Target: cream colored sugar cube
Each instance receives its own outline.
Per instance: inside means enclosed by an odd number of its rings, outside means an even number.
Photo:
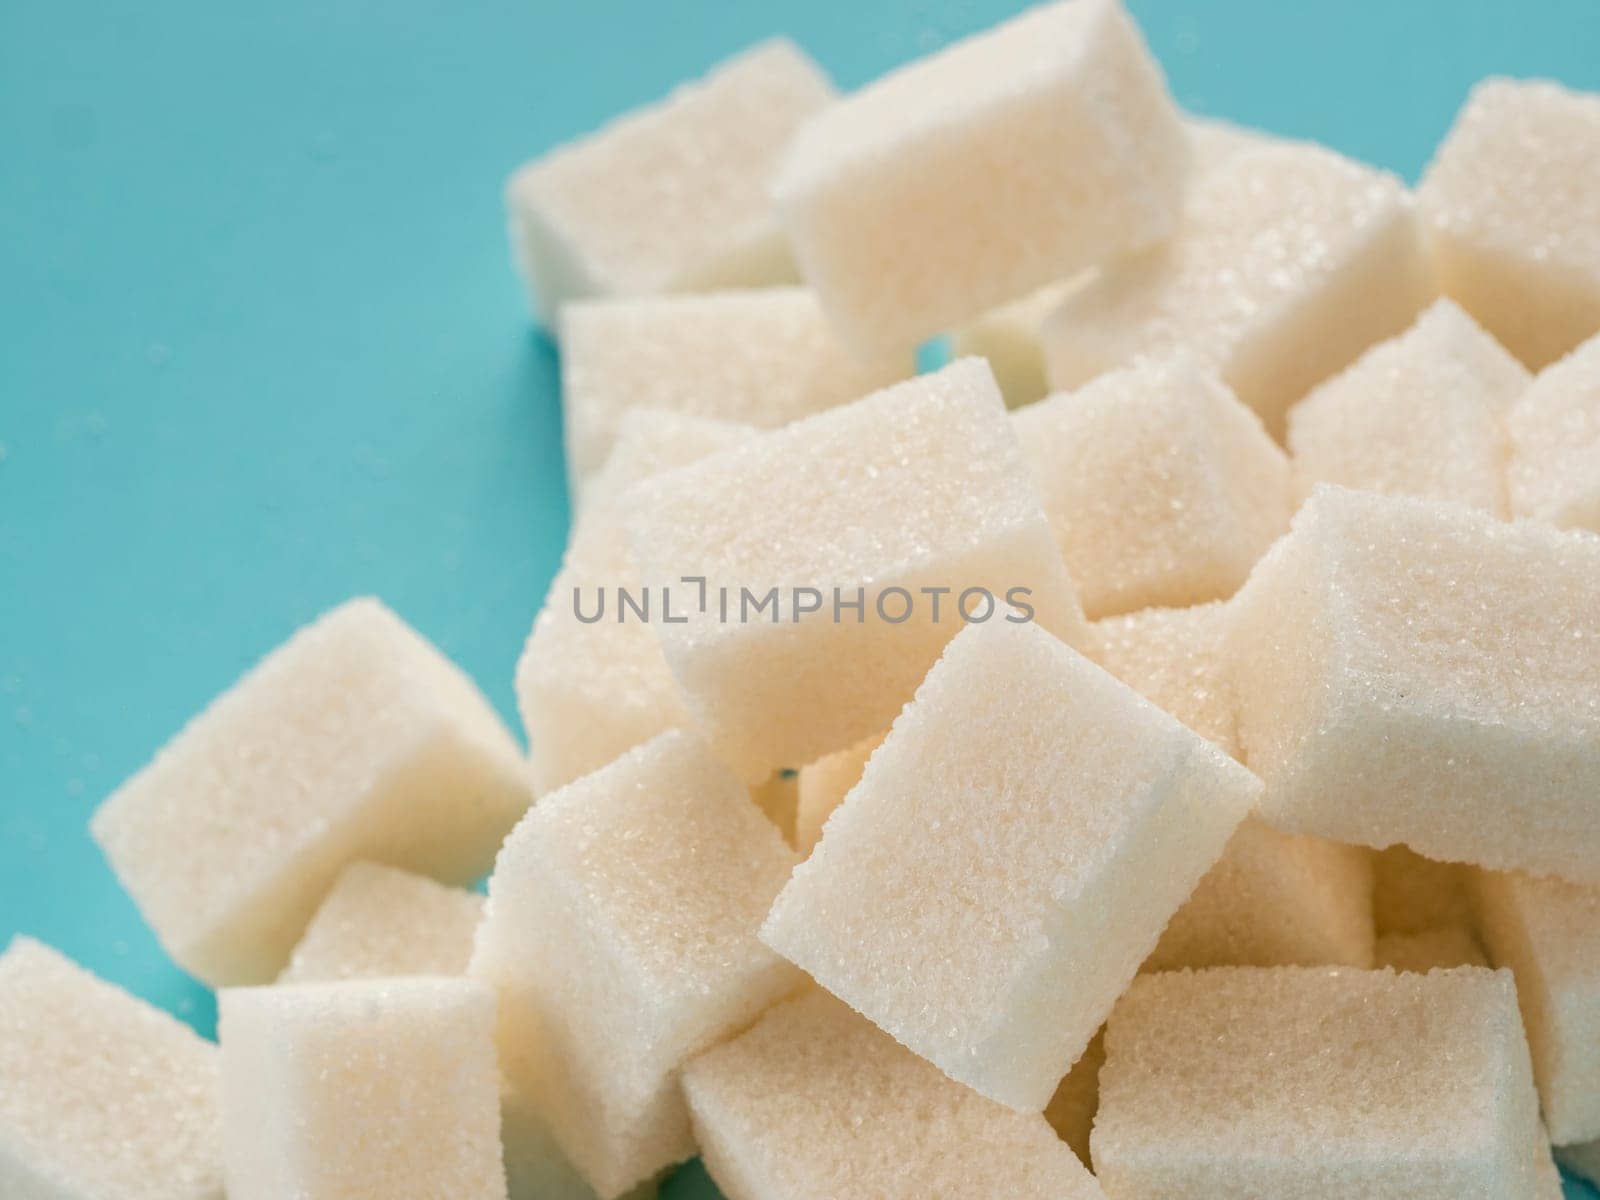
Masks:
[[[614,1197],[695,1151],[675,1073],[686,1059],[734,1033],[802,982],[800,974],[757,942],[756,929],[797,859],[737,780],[686,733],[669,733],[631,751],[607,767],[543,798],[509,837],[490,880],[488,910],[478,937],[471,973],[495,985],[500,998],[502,1064],[519,1090],[538,1107],[565,1151],[601,1198]]]
[[[1482,933],[1494,964],[1514,971],[1546,1122],[1558,1146],[1600,1140],[1600,888],[1518,873],[1479,872],[1476,882]]]
[[[798,796],[794,845],[802,856],[808,855],[820,839],[827,819],[859,780],[867,762],[882,740],[882,736],[873,736],[845,749],[826,756],[800,770],[798,778]]]
[[[951,351],[957,356],[972,355],[988,359],[1010,408],[1019,408],[1044,398],[1049,391],[1041,332],[1045,319],[1060,306],[1074,288],[1084,286],[1094,277],[1090,269],[1067,281],[1049,284],[1023,298],[993,308],[951,332]],[[1190,117],[1184,121],[1191,151],[1191,180],[1220,165],[1239,151],[1276,143],[1278,138],[1215,119]]]
[[[1475,87],[1425,174],[1418,192],[1442,286],[1531,369],[1552,362],[1600,329],[1600,96],[1570,91],[1550,82],[1489,79]]]
[[[509,1200],[596,1200],[596,1194],[565,1155],[550,1129],[539,1106],[513,1086],[503,1085],[501,1100],[501,1134]],[[625,1200],[654,1200],[659,1191],[652,1180],[628,1192]]]
[[[1233,602],[1229,647],[1246,759],[1267,784],[1260,815],[1279,828],[1380,848],[1401,842],[1434,859],[1531,870],[1600,882],[1600,661],[1600,539],[1530,522],[1507,523],[1459,506],[1320,487]]]
[[[506,194],[512,246],[538,318],[549,325],[564,302],[590,296],[630,295],[780,283],[794,279],[794,264],[775,217],[769,190],[778,162],[799,125],[834,101],[835,90],[817,65],[788,40],[776,39],[752,47],[664,98],[523,166],[508,181]]]
[[[1104,1062],[1104,1037],[1102,1029],[1091,1041],[1083,1053],[1060,1083],[1044,1111],[1044,1118],[1084,1165],[1092,1170],[1090,1154],[1090,1139],[1093,1122],[1098,1106],[1098,1077]]]
[[[1294,459],[1297,494],[1303,498],[1318,482],[1389,494],[1409,495],[1469,505],[1501,517],[1506,515],[1504,417],[1531,379],[1526,370],[1456,305],[1448,299],[1435,302],[1407,332],[1373,348],[1340,374],[1324,382],[1289,412],[1288,443]]]
[[[1367,346],[1402,331],[1434,295],[1413,203],[1399,180],[1312,145],[1286,144],[1237,153],[1196,179],[1186,198],[1182,228],[1168,245],[1105,268],[1091,285],[1075,291],[1046,322],[1042,333],[1050,382],[1057,390],[1078,387],[1096,375],[1139,358],[1187,350],[1224,379],[1276,437],[1282,437],[1287,409],[1315,385],[1354,360]]]
[[[449,882],[467,883],[481,875],[529,800],[521,752],[472,681],[376,599],[356,599],[341,605],[294,635],[213,702],[101,806],[90,830],[161,942],[180,964],[212,985],[266,982],[276,977],[342,867],[361,857],[391,863]]]
[[[1600,336],[1595,336],[1560,361],[1543,370],[1508,415],[1507,426],[1511,448],[1508,481],[1513,513],[1544,519],[1561,526],[1600,532]]]
[[[1237,763],[1034,624],[976,625],[957,635],[871,758],[859,782],[828,821],[821,841],[778,896],[761,937],[828,989],[954,1078],[1015,1109],[1039,1111],[1085,1047],[1171,917],[1216,859],[1259,791],[1259,782]]]
[[[1223,650],[1228,628],[1228,608],[1224,603],[1214,602],[1185,608],[1150,608],[1093,623],[1090,655],[1101,666],[1155,704],[1235,758],[1239,758],[1235,705]]]
[[[440,1200],[506,1200],[499,1133],[499,1085],[494,1046],[494,994],[482,984],[459,978],[410,978],[231,989],[219,993],[224,1160],[228,1200],[283,1200],[287,1197],[314,1197],[318,1200]]]
[[[291,983],[422,975],[458,975],[466,972],[483,903],[481,896],[410,873],[373,863],[359,862],[345,868],[315,915],[277,982]]]
[[[1231,596],[1272,541],[1287,528],[1290,506],[1289,462],[1250,412],[1213,376],[1181,357],[1167,362],[1146,362],[1105,375],[1077,391],[1055,396],[1017,412],[1012,419],[1061,551],[1090,619],[1151,607],[1190,605]]]
[[[1413,1200],[1546,1200],[1549,1164],[1510,973],[1474,968],[1418,974],[1305,967],[1237,968],[1140,976],[1110,1018],[1091,1148],[1098,1179],[1115,1200],[1350,1200],[1391,1197]]]
[[[804,275],[844,334],[861,347],[905,348],[1082,269],[1167,236],[1176,224],[1188,156],[1182,121],[1136,27],[1117,0],[1066,0],[1041,6],[888,75],[810,120],[797,136],[774,185],[782,217]]]
[[[1391,933],[1379,937],[1376,944],[1375,959],[1378,966],[1392,968],[1398,971],[1425,972],[1435,969],[1468,966],[1489,966],[1489,960],[1477,940],[1469,930],[1461,926],[1442,926],[1429,930],[1408,934]]]
[[[631,541],[645,585],[674,612],[652,625],[693,713],[719,750],[750,782],[847,747],[887,728],[949,638],[970,621],[1004,621],[1008,601],[1030,609],[1041,623],[1072,640],[1085,636],[1081,612],[991,373],[981,360],[965,359],[641,485],[628,515]]]
[[[569,543],[563,564],[532,627],[516,669],[515,684],[519,710],[529,743],[528,762],[535,794],[543,795],[603,766],[631,748],[671,729],[692,727],[693,721],[661,650],[655,628],[641,615],[647,601],[622,520],[632,504],[628,490],[641,481],[739,444],[755,435],[747,426],[663,412],[635,410],[626,416],[616,452],[598,476]],[[664,615],[653,607],[651,619]]]
[[[1104,1193],[1039,1114],[1018,1114],[954,1082],[825,993],[813,990],[770,1011],[750,1031],[692,1061],[684,1072],[684,1087],[706,1166],[727,1200],[874,1198],[878,1200],[922,1200],[926,1197],[1003,1196],[1011,1200],[1103,1200]]]
[[[563,311],[561,324],[563,412],[569,473],[578,493],[612,453],[625,414],[642,407],[771,429],[860,397],[914,373],[910,353],[887,353],[859,360],[838,341],[811,291],[796,287],[675,296],[598,300],[571,305]]]
[[[780,832],[788,844],[795,845],[795,832],[799,799],[799,773],[792,770],[779,770],[762,783],[752,786],[749,790],[751,799]]]
[[[31,939],[18,936],[0,958],[0,1195],[10,1200],[223,1200],[222,1166],[217,1146],[219,1123],[216,1049],[172,1018],[75,965],[55,951]]]
[[[1378,934],[1417,934],[1444,927],[1456,927],[1471,931],[1474,924],[1470,887],[1472,869],[1456,863],[1439,862],[1419,855],[1405,846],[1396,845],[1375,854],[1374,918]]]

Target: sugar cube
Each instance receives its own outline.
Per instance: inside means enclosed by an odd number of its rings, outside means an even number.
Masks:
[[[1600,540],[1533,522],[1506,523],[1460,506],[1320,486],[1233,602],[1229,647],[1246,759],[1267,784],[1260,815],[1278,828],[1381,848],[1400,842],[1435,859],[1532,870],[1600,883],[1600,827],[1593,801],[1600,788],[1600,551]]]
[[[625,751],[671,729],[690,728],[695,724],[663,655],[655,628],[625,604],[649,604],[622,520],[630,505],[629,489],[645,479],[727,449],[755,435],[748,426],[640,410],[627,416],[618,450],[602,472],[573,533],[562,566],[533,625],[516,669],[515,684],[519,710],[529,743],[528,763],[535,794],[543,795],[609,763]]]
[[[751,782],[836,751],[886,729],[949,638],[966,624],[1009,619],[1010,605],[1030,608],[1039,622],[1070,639],[1085,637],[1081,612],[992,375],[982,360],[965,359],[642,484],[628,514],[631,542],[643,579],[661,606],[653,628],[693,714],[723,756]]]
[[[1506,446],[1503,424],[1506,413],[1531,380],[1526,370],[1451,300],[1444,299],[1431,306],[1408,331],[1369,350],[1349,368],[1318,386],[1289,412],[1288,444],[1293,455],[1298,496],[1303,498],[1318,481],[1389,494],[1416,496],[1465,504],[1499,516],[1507,515],[1504,481]]]
[[[799,788],[798,773],[792,770],[775,771],[766,781],[749,788],[752,800],[780,832],[791,846],[795,845],[795,827],[798,814],[798,794]]]
[[[877,354],[859,361],[836,337],[811,291],[800,288],[778,288],[693,295],[598,300],[572,304],[563,311],[561,324],[563,413],[569,472],[578,495],[612,450],[624,415],[637,408],[651,408],[730,421],[767,430],[860,397],[914,373],[910,353]]]
[[[1222,377],[1281,439],[1287,409],[1317,383],[1347,365],[1367,346],[1403,330],[1434,295],[1413,203],[1399,180],[1315,146],[1287,143],[1238,153],[1196,179],[1185,202],[1182,228],[1168,245],[1103,269],[1091,285],[1075,291],[1046,322],[1042,333],[1050,382],[1057,390],[1079,386],[1097,374],[1140,358],[1185,349]]]
[[[1065,281],[1049,284],[1024,297],[992,309],[951,331],[951,350],[957,356],[974,355],[988,359],[1010,408],[1019,408],[1045,397],[1049,390],[1040,335],[1045,319],[1062,304],[1072,289],[1086,285],[1094,275],[1089,269]],[[1184,122],[1190,148],[1192,179],[1217,166],[1240,151],[1276,142],[1273,137],[1216,119],[1188,117]]]
[[[1138,30],[1117,0],[1066,0],[1040,6],[888,75],[812,118],[795,138],[774,185],[778,204],[803,274],[844,334],[861,347],[907,348],[992,308],[1121,253],[1141,248],[1169,234],[1176,222],[1188,157],[1182,122]]]
[[[1326,1200],[1330,1197],[1405,1197],[1409,1200],[1460,1200],[1465,1196],[1512,1200],[1541,1200],[1548,1147],[1542,1139],[1528,1058],[1510,974],[1474,968],[1416,974],[1314,967],[1232,968],[1140,976],[1110,1015],[1091,1150],[1100,1184],[1118,1200]]]
[[[1428,930],[1453,926],[1470,930],[1473,926],[1472,903],[1469,890],[1471,869],[1460,864],[1435,861],[1418,854],[1403,845],[1396,845],[1375,854],[1374,920],[1378,934],[1417,934]]]
[[[495,998],[487,986],[462,978],[415,978],[224,989],[219,995],[223,1153],[228,1200],[282,1200],[286,1197],[315,1197],[319,1200],[440,1200],[507,1200],[499,1132],[499,1085],[494,1046]]]
[[[1185,358],[1164,362],[1145,362],[1104,375],[1075,392],[1058,395],[1018,411],[1012,419],[1065,561],[1090,619],[1151,607],[1195,604],[1230,596],[1273,540],[1287,528],[1290,511],[1289,462],[1255,417],[1220,381]]]
[[[483,904],[482,897],[408,872],[368,862],[357,862],[344,869],[313,918],[277,982],[294,983],[421,975],[464,975]]]
[[[1102,1027],[1060,1083],[1044,1111],[1044,1118],[1084,1165],[1092,1169],[1090,1154],[1090,1139],[1094,1117],[1098,1107],[1098,1077],[1104,1062],[1104,1036]]]
[[[562,1148],[601,1197],[613,1197],[695,1152],[676,1072],[686,1059],[738,1030],[801,983],[800,974],[758,943],[755,930],[797,860],[739,782],[690,735],[673,731],[634,749],[608,766],[543,798],[506,841],[489,884],[489,903],[473,957],[472,974],[493,984],[500,996],[502,1066],[548,1122]]]
[[[1089,655],[1111,674],[1235,758],[1239,758],[1234,698],[1225,668],[1224,644],[1228,626],[1228,609],[1223,602],[1213,602],[1185,608],[1150,608],[1094,622]]]
[[[1544,519],[1561,526],[1600,532],[1600,335],[1542,371],[1506,417],[1511,453],[1508,469],[1508,483],[1513,513]]]
[[[802,856],[808,855],[822,836],[822,829],[828,818],[859,780],[868,759],[882,741],[882,734],[864,739],[852,746],[825,756],[801,769],[798,778],[798,796],[794,844]]]
[[[550,1129],[539,1107],[516,1087],[503,1083],[501,1099],[501,1124],[504,1166],[507,1179],[508,1200],[596,1200],[596,1194],[565,1155]],[[653,1179],[628,1192],[625,1200],[654,1200],[659,1191]]]
[[[27,937],[16,937],[0,958],[0,1194],[11,1200],[222,1200],[222,1169],[217,1147],[219,1125],[216,1049],[170,1017],[77,966],[53,950]]]
[[[1494,963],[1514,971],[1545,1117],[1551,1135],[1558,1146],[1600,1140],[1600,888],[1519,873],[1479,872],[1475,882],[1483,937]]]
[[[1039,1111],[1088,1042],[1170,918],[1219,855],[1260,788],[1252,774],[1035,624],[974,624],[954,638],[869,761],[859,782],[827,822],[822,839],[779,895],[761,931],[764,940],[898,1040],[981,1093],[1017,1109]]]
[[[1418,194],[1442,286],[1531,369],[1552,362],[1600,329],[1600,96],[1570,91],[1551,82],[1490,79],[1476,85],[1424,176]]]
[[[506,195],[513,252],[539,319],[550,325],[563,302],[588,296],[641,294],[780,283],[794,279],[794,265],[771,204],[770,189],[777,164],[799,125],[834,101],[835,90],[817,65],[789,41],[774,39],[750,48],[664,98],[523,166],[509,179]]]
[[[93,836],[169,953],[183,966],[212,985],[271,981],[281,971],[308,921],[343,866],[360,857],[387,862],[450,882],[467,883],[485,872],[499,843],[529,803],[522,755],[490,706],[468,677],[377,600],[355,598],[296,633],[214,701],[101,806],[90,824]]]
[[[925,1197],[1004,1196],[1011,1200],[1103,1200],[1101,1189],[1039,1114],[1018,1114],[955,1083],[825,993],[813,990],[772,1010],[749,1031],[693,1060],[684,1071],[684,1087],[706,1166],[727,1200],[775,1200],[779,1197],[870,1197],[876,1200],[921,1200]]]
[[[1408,934],[1392,933],[1380,936],[1376,941],[1375,960],[1378,966],[1392,968],[1397,971],[1425,972],[1438,968],[1451,968],[1465,966],[1489,966],[1488,958],[1472,933],[1463,926],[1451,925]]]

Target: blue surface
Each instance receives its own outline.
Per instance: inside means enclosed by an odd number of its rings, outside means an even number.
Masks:
[[[0,771],[0,940],[28,931],[209,1032],[211,999],[167,962],[83,833],[91,808],[196,709],[293,627],[352,593],[377,592],[466,666],[509,717],[513,659],[559,558],[566,522],[554,353],[529,329],[503,247],[499,183],[516,162],[659,93],[761,35],[792,33],[847,86],[1001,17],[1015,5],[951,0],[810,0],[796,4],[322,0],[245,4],[3,0],[0,4]],[[1284,3],[1280,0],[1147,0],[1133,5],[1182,102],[1195,110],[1321,141],[1414,178],[1472,82],[1486,74],[1544,75],[1600,90],[1600,8],[1594,0]]]

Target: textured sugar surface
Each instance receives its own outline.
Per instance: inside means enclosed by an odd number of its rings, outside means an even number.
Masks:
[[[538,1105],[564,1150],[601,1197],[612,1197],[695,1152],[675,1073],[685,1059],[732,1034],[802,982],[800,975],[757,942],[756,930],[797,859],[736,779],[687,734],[669,733],[629,752],[615,763],[542,799],[507,840],[489,884],[489,904],[474,954],[471,973],[494,984],[500,998],[502,1064],[520,1091]]]
[[[779,208],[804,276],[845,335],[860,346],[905,348],[1101,261],[1165,238],[1175,227],[1189,155],[1182,122],[1136,27],[1116,0],[1067,0],[1042,6],[890,74],[817,116],[797,136],[776,183]]]
[[[523,166],[507,183],[512,251],[531,290],[534,310],[548,325],[564,302],[589,296],[628,295],[782,283],[794,279],[794,265],[777,223],[769,191],[778,163],[799,125],[834,101],[834,89],[818,67],[794,45],[779,38],[753,47],[656,103]]]
[[[1038,1111],[1081,1053],[1171,916],[1214,862],[1260,788],[1257,780],[1225,755],[1037,626],[997,623],[973,626],[955,638],[866,766],[860,781],[829,819],[821,841],[784,889],[761,931],[764,940],[903,1043],[983,1094],[1019,1109]]]
[[[1244,402],[1256,410],[1274,436],[1282,437],[1286,410],[1313,386],[1352,361],[1368,346],[1405,328],[1433,295],[1414,208],[1400,181],[1319,148],[1297,143],[1241,152],[1196,179],[1185,200],[1182,229],[1168,245],[1104,269],[1092,285],[1074,292],[1046,323],[1043,334],[1050,383],[1058,389],[1077,387],[1094,376],[1140,357],[1187,349],[1226,380]]]
[[[1000,306],[955,329],[950,335],[952,351],[956,356],[974,355],[988,359],[1009,407],[1015,409],[1042,399],[1048,391],[1044,353],[1040,336],[1043,322],[1066,298],[1073,287],[1082,286],[1093,276],[1092,270],[1075,275],[1071,280],[1049,284],[1025,297]],[[1241,151],[1277,141],[1268,135],[1220,120],[1190,117],[1184,121],[1190,147],[1192,180]]]
[[[1090,1139],[1094,1117],[1098,1107],[1098,1077],[1104,1062],[1104,1037],[1102,1028],[1091,1041],[1078,1060],[1060,1083],[1044,1111],[1044,1118],[1084,1165],[1092,1169],[1090,1155]]]
[[[11,1200],[222,1200],[222,1169],[217,1147],[219,1124],[216,1049],[170,1017],[88,973],[43,944],[19,936],[0,957],[0,1194]]]
[[[1507,427],[1511,449],[1507,480],[1513,513],[1536,517],[1564,526],[1600,532],[1600,336],[1594,337],[1560,361],[1544,369],[1507,416]]]
[[[278,983],[314,982],[404,976],[445,976],[465,974],[483,905],[481,896],[394,868],[362,862],[347,867],[329,892],[294,951]]]
[[[860,361],[837,339],[810,290],[779,288],[696,295],[599,300],[571,305],[563,311],[561,326],[562,393],[568,469],[578,493],[612,453],[625,413],[646,407],[770,429],[858,398],[914,373],[910,353],[878,354]]]
[[[1455,304],[1448,299],[1435,302],[1407,332],[1371,349],[1350,367],[1322,384],[1289,412],[1288,443],[1294,458],[1297,495],[1303,499],[1316,483],[1462,503],[1499,516],[1507,515],[1505,480],[1507,450],[1503,424],[1509,407],[1531,380],[1526,370]]]
[[[1508,523],[1456,506],[1320,487],[1233,602],[1230,650],[1246,759],[1266,783],[1261,816],[1280,828],[1381,848],[1399,842],[1436,859],[1600,881],[1600,830],[1592,800],[1600,790],[1600,552],[1600,539],[1534,522]]]
[[[1172,919],[1144,969],[1233,965],[1312,965],[1326,963],[1368,966],[1372,959],[1372,871],[1365,852],[1312,837],[1281,833],[1248,818],[1234,834],[1220,859]],[[1234,704],[1224,654],[1229,609],[1219,602],[1182,609],[1150,609],[1094,623],[1095,660],[1141,695],[1238,758]]]
[[[90,825],[93,836],[169,953],[187,969],[213,985],[270,981],[275,978],[336,875],[349,861],[367,857],[461,884],[481,876],[529,800],[521,752],[473,682],[377,600],[357,599],[340,606],[297,633],[214,701],[99,808]]]
[[[538,1106],[528,1100],[513,1086],[503,1083],[501,1098],[501,1126],[502,1156],[507,1180],[508,1200],[597,1200],[595,1192],[566,1157]],[[657,1189],[653,1181],[626,1193],[626,1200],[655,1200]]]
[[[1471,931],[1474,925],[1470,887],[1471,868],[1425,858],[1401,844],[1378,852],[1375,856],[1374,920],[1378,934],[1418,934],[1432,929],[1455,926]]]
[[[1231,596],[1272,541],[1286,529],[1290,512],[1289,462],[1254,417],[1218,380],[1185,359],[1162,363],[1145,363],[1109,373],[1074,392],[1057,395],[1020,411],[1012,418],[1065,561],[1088,617],[1099,618],[1148,607],[1190,605]]]
[[[868,760],[882,740],[882,736],[873,736],[848,748],[823,757],[799,770],[799,790],[794,844],[802,856],[808,855],[820,839],[827,819],[859,780]]]
[[[780,1197],[872,1197],[876,1200],[920,1200],[925,1197],[1002,1196],[1018,1200],[1101,1200],[1104,1194],[1040,1115],[1016,1113],[954,1082],[826,994],[813,990],[772,1010],[748,1032],[694,1060],[684,1072],[684,1085],[706,1166],[728,1200],[776,1200]]]
[[[1424,176],[1418,192],[1442,286],[1527,365],[1536,369],[1558,358],[1600,329],[1600,96],[1569,91],[1550,82],[1489,79],[1475,87]]]
[[[693,727],[693,720],[663,655],[656,627],[622,606],[621,588],[637,603],[645,602],[639,574],[622,519],[633,502],[628,491],[641,481],[735,446],[753,436],[749,427],[639,409],[627,417],[617,451],[604,469],[573,532],[563,564],[532,627],[516,669],[518,707],[529,742],[528,762],[535,794],[543,795],[607,764],[626,751],[668,730]],[[657,606],[649,611],[652,621],[664,615]]]
[[[507,1193],[501,1154],[499,1084],[494,1045],[495,1007],[491,990],[468,979],[412,978],[228,989],[219,993],[224,1159],[228,1200],[284,1200],[288,1197],[345,1200],[505,1200]]]
[[[1600,1140],[1600,889],[1517,873],[1482,872],[1476,880],[1483,939],[1494,963],[1515,972],[1546,1121],[1555,1143],[1562,1145]]]
[[[1333,968],[1229,968],[1141,976],[1118,1004],[1109,1021],[1091,1153],[1103,1188],[1118,1200],[1369,1200],[1373,1197],[1454,1200],[1469,1196],[1510,1200],[1542,1200],[1549,1145],[1543,1138],[1511,976],[1479,968],[1418,975]]]
[[[990,609],[981,592],[972,592],[965,610],[974,617],[994,613],[1016,587],[1032,590],[1020,598],[1046,627],[1075,642],[1086,635],[1078,604],[992,375],[981,360],[965,359],[641,485],[629,514],[630,539],[646,586],[672,589],[689,621],[653,627],[693,712],[723,756],[754,782],[776,769],[808,763],[886,729],[945,644],[964,623],[957,610],[963,592],[985,588],[998,602]],[[705,577],[707,603],[702,611],[683,576]],[[814,599],[799,588],[815,588],[818,610],[797,621],[799,602]],[[764,612],[746,601],[761,602],[775,588],[778,594]]]
[[[1397,971],[1425,972],[1438,968],[1451,968],[1467,966],[1483,967],[1490,965],[1487,955],[1472,933],[1460,925],[1450,925],[1414,933],[1391,933],[1380,936],[1376,942],[1375,959],[1377,966],[1392,968]]]

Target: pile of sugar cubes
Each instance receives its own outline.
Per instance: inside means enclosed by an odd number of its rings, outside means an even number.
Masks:
[[[1418,188],[1320,147],[1184,115],[1118,0],[1061,0],[843,95],[789,42],[762,43],[663,100],[523,166],[508,184],[512,245],[539,315],[559,341],[575,523],[564,563],[515,669],[526,754],[466,675],[377,600],[353,599],[298,632],[201,713],[99,808],[91,834],[175,962],[220,992],[218,1046],[25,937],[0,956],[0,1197],[31,1200],[589,1200],[645,1197],[696,1154],[728,1200],[1554,1200],[1559,1170],[1600,1180],[1600,97],[1498,78],[1474,89]],[[917,347],[942,337],[949,364],[915,374]]]

